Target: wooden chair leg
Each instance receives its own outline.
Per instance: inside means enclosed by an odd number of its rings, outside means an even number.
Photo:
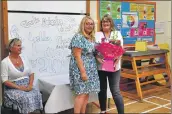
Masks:
[[[166,71],[168,78],[169,81],[168,81],[167,85],[170,87],[172,85],[171,78],[171,73],[170,66],[168,62],[168,56],[166,52],[165,57],[165,65],[167,70]]]
[[[133,60],[132,63],[133,70],[135,71],[136,75],[136,79],[135,80],[137,92],[138,96],[139,96],[141,101],[142,101],[143,98],[142,93],[140,82],[138,75],[138,71],[136,61],[134,56],[132,59]]]
[[[136,86],[138,97],[139,95],[141,102],[143,99],[143,97],[141,87],[139,78],[136,78],[135,83],[136,81]]]

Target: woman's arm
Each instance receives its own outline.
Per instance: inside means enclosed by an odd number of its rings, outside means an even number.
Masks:
[[[34,73],[32,73],[29,77],[29,86],[33,86],[34,77]]]
[[[87,76],[86,73],[85,69],[83,63],[83,62],[81,58],[82,49],[80,48],[73,48],[72,50],[74,58],[75,57],[77,65],[80,71],[82,80],[85,81],[89,78]]]
[[[95,42],[99,44],[99,43],[103,42],[102,41],[101,42],[102,38],[104,38],[104,34],[101,32],[96,32],[95,35]],[[98,54],[97,53],[95,57],[98,62],[102,64],[104,62],[103,58],[104,57]]]
[[[10,81],[9,82],[8,80],[4,82],[4,85],[10,88],[19,89],[20,89],[20,87],[14,83]]]
[[[1,73],[2,83],[6,86],[10,88],[12,88],[22,90],[26,90],[26,87],[22,86],[19,86],[14,83],[10,81],[9,82],[8,69],[9,71],[8,66],[8,60],[7,62],[5,58],[1,63]]]
[[[18,89],[24,91],[28,91],[27,87],[23,86],[19,86],[12,82],[7,80],[7,81],[4,82],[4,85],[10,88]]]
[[[27,88],[27,91],[31,91],[33,87],[34,75],[34,73],[32,73],[29,77],[29,84]]]
[[[122,47],[123,49],[123,38],[120,32],[118,30],[118,35],[117,40],[120,40],[120,44]],[[121,60],[122,54],[119,58],[114,61],[114,63],[115,65],[119,63],[119,60]]]
[[[98,55],[96,55],[95,58],[96,58],[98,62],[102,64],[104,62],[103,58]]]

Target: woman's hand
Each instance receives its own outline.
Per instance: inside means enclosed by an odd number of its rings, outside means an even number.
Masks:
[[[23,91],[27,91],[27,87],[25,86],[18,86],[18,89]]]
[[[114,60],[114,65],[116,65],[118,63],[122,56],[118,57],[120,58]]]
[[[18,86],[18,89],[23,91],[27,91],[25,92],[30,91],[32,90],[32,86],[30,85],[28,86]]]
[[[121,46],[119,45],[121,45],[121,41],[119,40],[110,39],[112,40],[108,41],[113,44]]]
[[[27,88],[27,91],[31,91],[33,88],[32,84],[31,86],[30,84]]]
[[[96,56],[97,61],[102,64],[104,61],[103,59],[98,56]]]
[[[81,73],[81,78],[83,81],[87,81],[88,79],[87,75],[85,74],[87,73]]]

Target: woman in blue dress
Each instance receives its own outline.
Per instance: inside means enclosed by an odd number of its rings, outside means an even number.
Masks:
[[[88,102],[89,94],[90,93],[94,92],[98,93],[100,90],[100,86],[98,74],[97,69],[96,60],[94,56],[94,50],[95,52],[94,45],[95,39],[94,35],[95,31],[95,26],[94,22],[92,18],[88,16],[87,16],[83,18],[80,24],[79,32],[76,34],[74,36],[71,41],[69,48],[71,49],[71,56],[69,68],[70,85],[71,87],[74,91],[76,95],[75,101],[74,104],[74,113],[85,113],[86,109],[86,106]]]

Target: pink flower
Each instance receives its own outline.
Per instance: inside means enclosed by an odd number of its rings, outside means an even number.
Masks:
[[[113,60],[121,56],[124,52],[124,50],[121,46],[112,44],[113,43],[108,43],[102,42],[104,43],[101,43],[95,47],[97,51],[101,53],[105,60],[106,59],[113,59]]]
[[[108,42],[116,45],[120,45],[119,46],[121,45],[121,41],[119,40],[111,40]]]

